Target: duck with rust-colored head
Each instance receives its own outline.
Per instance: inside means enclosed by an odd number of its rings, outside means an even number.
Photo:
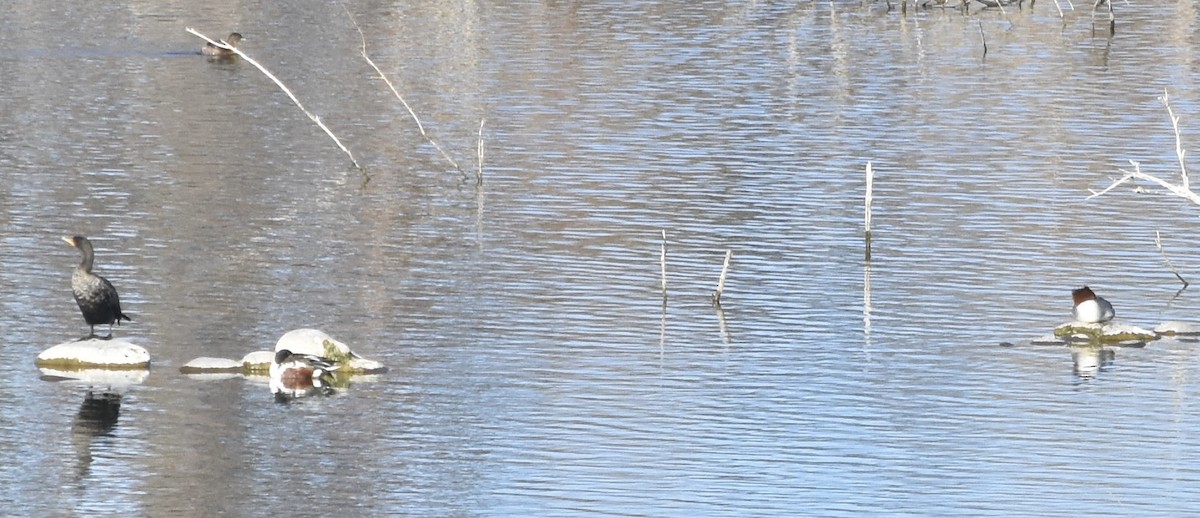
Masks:
[[[1089,287],[1085,286],[1072,291],[1074,302],[1072,313],[1074,320],[1085,323],[1101,323],[1110,321],[1116,316],[1112,305],[1105,299],[1096,295]]]

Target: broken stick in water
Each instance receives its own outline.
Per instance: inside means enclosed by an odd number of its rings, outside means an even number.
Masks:
[[[661,265],[661,284],[663,300],[666,301],[667,297],[667,269],[666,265],[667,245],[667,234],[665,228],[662,231],[662,237],[660,261]]]
[[[871,163],[869,161],[866,166],[866,179],[865,198],[864,202],[865,208],[864,224],[865,232],[865,258],[869,261],[871,257],[871,231],[872,215],[873,193],[873,178],[874,174]]]
[[[483,132],[486,119],[481,119],[479,130],[477,150],[477,166],[476,187],[481,186],[483,182],[483,172],[484,150]]]
[[[1185,279],[1181,275],[1165,252],[1162,243],[1160,233],[1156,230],[1154,243],[1164,259],[1170,270],[1183,285],[1183,288],[1187,288],[1190,283]]]
[[[731,262],[732,250],[728,249],[725,256],[723,267],[721,272],[716,290],[712,295],[713,304],[720,306],[720,300],[723,292],[728,270]]]

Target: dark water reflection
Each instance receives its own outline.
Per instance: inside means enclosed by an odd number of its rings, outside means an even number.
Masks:
[[[467,175],[448,166],[358,54],[359,36],[339,6],[262,3],[65,5],[17,2],[0,23],[0,304],[8,337],[0,361],[15,367],[1,389],[0,505],[16,515],[313,514],[315,507],[295,493],[323,490],[322,507],[353,515],[1032,515],[1069,513],[1180,516],[1200,510],[1200,421],[1190,407],[1196,343],[1167,340],[1097,358],[1028,342],[1069,317],[1070,289],[1087,283],[1113,302],[1128,322],[1195,321],[1200,300],[1178,288],[1152,243],[1157,230],[1184,275],[1198,267],[1194,208],[1177,198],[1119,191],[1085,202],[1132,158],[1167,176],[1176,168],[1172,130],[1158,97],[1168,88],[1185,137],[1200,140],[1194,4],[1117,4],[1117,36],[1093,35],[1086,9],[1059,16],[1051,2],[1005,11],[918,10],[903,16],[872,3],[548,3],[529,5],[351,3],[373,56]],[[31,364],[38,351],[84,332],[67,286],[76,257],[58,238],[86,234],[97,244],[97,270],[115,283],[135,322],[117,331],[151,349],[155,366],[144,382],[121,391],[119,416],[100,385],[43,382]],[[299,327],[319,327],[392,369],[326,397],[277,405],[259,380],[200,381],[177,373],[194,356],[240,357]],[[238,29],[245,50],[269,67],[348,144],[373,177],[368,184],[326,137],[252,66],[203,60],[185,25],[217,37]],[[876,170],[872,262],[863,265],[863,170],[868,160]],[[734,253],[720,312],[709,303],[727,249]],[[668,234],[668,299],[662,306],[659,257],[663,230]],[[481,119],[486,148],[483,185],[472,181]]]

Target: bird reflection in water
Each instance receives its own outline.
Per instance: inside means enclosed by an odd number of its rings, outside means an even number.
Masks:
[[[93,442],[100,437],[111,437],[119,417],[122,395],[108,392],[97,395],[89,390],[83,401],[72,425],[72,441],[79,459],[78,476],[80,480],[86,477],[92,463]]]
[[[1081,347],[1072,347],[1073,374],[1083,379],[1090,379],[1095,377],[1103,370],[1108,367],[1111,367],[1115,358],[1115,351],[1109,348],[1090,346],[1085,346]]]

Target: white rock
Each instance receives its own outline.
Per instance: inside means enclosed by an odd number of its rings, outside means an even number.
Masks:
[[[380,362],[362,357],[355,357],[350,360],[348,364],[349,367],[352,372],[364,374],[375,374],[382,373],[387,371],[387,367]]]
[[[240,372],[243,367],[241,363],[235,360],[225,358],[205,357],[199,357],[188,362],[180,368],[181,372],[188,373],[198,373],[224,371],[229,372]]]
[[[350,348],[345,344],[334,339],[324,332],[316,329],[297,329],[285,333],[277,342],[274,351],[287,349],[294,353],[307,354],[331,358],[339,355],[344,356],[351,354]]]
[[[270,365],[274,358],[274,353],[270,351],[255,351],[245,355],[241,361],[241,366],[246,370],[252,372],[257,371],[261,371],[265,372],[269,370]]]
[[[58,369],[50,367],[40,367],[39,370],[45,379],[57,381],[81,382],[90,385],[106,385],[110,387],[124,387],[143,383],[149,374],[149,369],[97,369],[93,368],[81,369]]]
[[[322,331],[314,329],[297,329],[286,333],[278,340],[274,350],[287,349],[294,353],[308,354],[323,357],[346,367],[345,371],[353,373],[381,373],[387,370],[386,366],[377,361],[364,358],[355,353],[345,344],[334,339]],[[268,365],[273,359],[273,354],[264,360]]]
[[[1165,335],[1200,335],[1200,325],[1193,323],[1174,321],[1168,321],[1162,323],[1153,330],[1156,332]]]
[[[52,347],[39,354],[35,363],[40,367],[67,368],[67,369],[102,368],[116,369],[147,368],[150,364],[150,355],[145,348],[121,339],[90,339],[63,343]]]
[[[1036,338],[1031,341],[1031,345],[1064,345],[1065,341],[1062,339],[1051,334]]]
[[[183,371],[184,375],[189,379],[197,381],[218,381],[239,378],[243,376],[240,372],[236,372],[218,370],[214,371]]]

